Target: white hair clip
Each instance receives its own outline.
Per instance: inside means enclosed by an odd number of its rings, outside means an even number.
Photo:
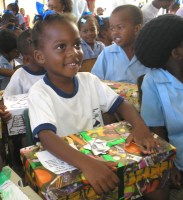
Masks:
[[[87,20],[83,18],[81,18],[81,23],[86,23]]]

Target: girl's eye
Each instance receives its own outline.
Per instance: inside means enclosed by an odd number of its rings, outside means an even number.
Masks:
[[[65,44],[60,44],[57,48],[57,49],[64,50],[66,46]]]
[[[80,49],[81,47],[81,42],[80,41],[75,44],[76,49]]]
[[[91,30],[93,32],[95,32],[96,28],[95,30],[95,27],[92,27]]]
[[[85,29],[84,28],[83,33],[87,33],[89,31]]]

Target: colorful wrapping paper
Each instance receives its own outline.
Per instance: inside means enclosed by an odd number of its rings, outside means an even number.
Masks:
[[[136,84],[129,83],[123,82],[115,82],[106,80],[102,81],[105,83],[118,94],[122,96],[126,100],[130,103],[139,111],[140,109],[140,107],[138,99],[138,88]]]
[[[55,199],[64,200],[69,199],[80,200],[91,199],[89,200],[108,199],[114,200],[117,199],[125,199],[125,200],[138,198],[144,194],[151,192],[163,186],[168,182],[169,174],[176,151],[174,147],[165,141],[156,136],[160,145],[155,153],[151,155],[145,155],[140,152],[138,146],[133,144],[128,148],[124,147],[126,137],[128,136],[131,129],[130,123],[121,122],[90,130],[81,132],[64,138],[66,142],[76,147],[80,151],[92,157],[102,160],[119,162],[118,169],[118,174],[122,182],[116,190],[108,194],[103,197],[97,196],[92,188],[85,179],[80,170],[76,169],[76,170],[58,175],[56,175],[44,168],[37,158],[35,153],[43,150],[42,146],[38,145],[28,147],[21,149],[21,155],[23,164],[25,169],[27,182],[41,195],[48,199]],[[91,150],[88,150],[83,147],[86,143],[87,145],[92,138],[95,141],[99,140],[107,142],[109,150],[103,155],[94,156]]]

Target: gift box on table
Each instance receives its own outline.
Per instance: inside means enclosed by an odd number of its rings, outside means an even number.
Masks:
[[[109,161],[115,161],[119,162],[118,169],[118,174],[122,184],[113,192],[106,195],[105,199],[120,199],[120,197],[126,199],[134,199],[146,193],[151,192],[160,187],[162,182],[165,184],[168,178],[169,174],[175,154],[175,148],[171,145],[158,137],[157,138],[160,144],[157,150],[157,152],[151,155],[145,155],[141,153],[136,145],[130,145],[127,149],[125,146],[125,140],[131,130],[131,126],[125,122],[120,122],[91,130],[85,131],[65,137],[65,141],[73,147],[84,153],[97,159]],[[49,199],[101,199],[101,197],[97,196],[91,187],[82,175],[81,171],[77,169],[57,175],[42,166],[36,155],[36,152],[43,151],[42,147],[38,145],[39,146],[33,146],[21,149],[21,155],[23,164],[25,168],[27,180],[32,187],[45,197]],[[98,153],[100,155],[93,155]]]
[[[138,88],[136,84],[129,83],[125,82],[117,82],[105,80],[102,81],[106,84],[118,94],[122,96],[126,100],[130,103],[139,111],[140,109],[140,107],[138,99]]]
[[[25,121],[23,116],[24,110],[28,108],[27,100],[28,96],[27,94],[21,94],[19,95],[15,95],[4,97],[3,96],[4,101],[4,105],[6,106],[8,111],[12,114],[12,119],[8,121],[7,125],[8,129],[9,136],[14,135],[26,133],[26,130]]]

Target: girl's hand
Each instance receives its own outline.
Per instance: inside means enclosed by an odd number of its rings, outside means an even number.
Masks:
[[[146,129],[133,129],[131,133],[128,137],[126,141],[126,145],[128,146],[132,142],[136,143],[144,154],[149,154],[154,153],[156,148],[158,145],[158,141],[154,138],[152,133],[150,132],[148,128],[144,128]]]
[[[1,117],[3,121],[7,123],[12,117],[11,113],[9,111],[5,111],[6,107],[7,106],[1,105],[0,108],[0,117]]]
[[[89,164],[82,169],[82,171],[85,177],[90,183],[96,192],[97,194],[102,195],[107,192],[112,191],[117,186],[118,186],[119,179],[115,173],[113,171],[117,169],[117,163],[113,162],[106,162],[100,161],[93,159],[90,164]]]

